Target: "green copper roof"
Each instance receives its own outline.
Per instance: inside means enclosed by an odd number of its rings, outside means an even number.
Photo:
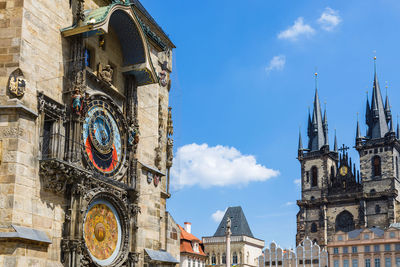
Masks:
[[[112,5],[101,7],[96,9],[90,10],[86,10],[85,13],[85,19],[83,23],[83,25],[86,25],[90,23],[92,24],[101,22],[105,20],[107,16],[109,11],[115,4],[110,4]]]

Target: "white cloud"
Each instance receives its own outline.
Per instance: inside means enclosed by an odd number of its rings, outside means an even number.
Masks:
[[[289,202],[291,201],[287,202],[286,201],[285,206],[291,206],[295,204],[295,202]]]
[[[219,210],[218,210],[211,215],[212,219],[216,222],[219,223],[221,221],[227,209],[225,209],[225,211]]]
[[[279,71],[283,70],[286,62],[286,58],[284,55],[280,55],[278,56],[274,56],[269,63],[269,64],[266,68],[266,72],[268,73],[274,70],[278,70]]]
[[[257,163],[254,155],[242,155],[241,152],[233,147],[229,147],[218,145],[210,148],[207,144],[199,145],[194,143],[178,148],[171,172],[172,179],[171,184],[174,189],[180,189],[186,186],[193,186],[198,185],[204,188],[215,186],[244,185],[254,181],[263,181],[279,175],[279,171],[267,168],[262,165]]]
[[[304,36],[308,37],[314,34],[315,30],[309,25],[308,24],[304,24],[304,20],[303,17],[299,17],[294,23],[294,24],[287,29],[283,31],[278,34],[278,39],[287,39],[292,41],[296,41],[300,36]]]
[[[332,9],[328,7],[327,7],[321,15],[319,19],[318,20],[319,25],[320,23],[321,28],[327,31],[331,31],[332,30],[339,25],[342,20],[338,13],[338,11]]]

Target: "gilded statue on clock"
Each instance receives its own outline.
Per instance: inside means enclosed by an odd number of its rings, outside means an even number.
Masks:
[[[83,153],[87,163],[90,167],[105,176],[110,177],[114,176],[119,173],[125,160],[125,129],[122,114],[119,113],[118,108],[113,106],[109,102],[102,99],[95,99],[87,103],[85,118],[84,119],[82,131]]]

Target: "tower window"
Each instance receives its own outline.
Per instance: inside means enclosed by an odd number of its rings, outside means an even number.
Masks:
[[[372,167],[373,165],[372,172],[374,177],[379,176],[381,176],[381,158],[378,156],[374,156],[372,159]]]
[[[94,61],[92,49],[86,47],[84,50],[84,62],[85,66],[93,69],[93,63]]]
[[[340,231],[347,232],[354,230],[355,226],[353,216],[350,212],[346,211],[344,211],[340,213],[336,218],[335,227],[336,225],[336,231]]]
[[[313,187],[318,186],[318,171],[317,167],[313,166],[311,170],[312,176],[312,184],[311,186]]]
[[[396,177],[399,178],[399,167],[398,162],[398,158],[396,155],[395,165],[396,163],[395,169],[396,167]]]
[[[379,205],[376,205],[375,208],[375,213],[378,214],[381,212],[381,209]]]
[[[312,223],[311,228],[311,232],[313,233],[317,232],[317,225],[314,221],[314,223]]]

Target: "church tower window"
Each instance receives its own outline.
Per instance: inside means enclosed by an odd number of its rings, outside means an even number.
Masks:
[[[381,158],[378,156],[374,156],[372,159],[372,163],[373,169],[372,167],[373,175],[374,177],[379,176],[381,176]]]
[[[381,209],[379,205],[376,205],[375,208],[375,213],[378,214],[381,212]]]
[[[318,171],[317,167],[313,166],[311,170],[312,176],[312,184],[311,186],[313,187],[318,186]]]
[[[314,223],[312,223],[311,228],[311,232],[313,233],[317,232],[318,228],[317,230],[317,225],[314,221]]]
[[[336,218],[335,227],[336,225],[336,232],[339,231],[347,232],[351,231],[355,229],[355,225],[354,221],[353,216],[351,213],[347,211],[344,211],[340,213]]]
[[[398,158],[396,155],[395,165],[396,163],[395,169],[396,167],[396,177],[399,178],[399,167],[398,162]]]

